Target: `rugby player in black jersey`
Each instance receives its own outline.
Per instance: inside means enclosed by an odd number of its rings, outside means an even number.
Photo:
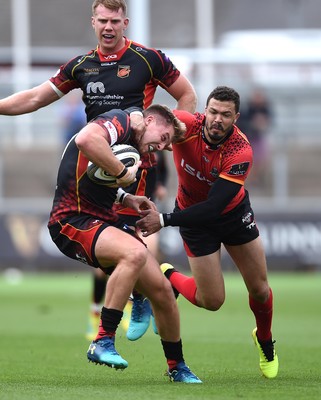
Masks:
[[[138,236],[112,208],[117,196],[117,188],[97,183],[87,173],[89,161],[116,177],[117,186],[126,187],[135,180],[139,164],[127,168],[112,152],[111,145],[125,143],[131,144],[142,154],[159,151],[170,148],[172,143],[180,139],[185,131],[185,124],[181,123],[167,107],[154,104],[144,110],[142,123],[137,125],[131,116],[130,110],[111,110],[95,118],[70,140],[63,154],[58,173],[56,189],[48,227],[53,240],[62,253],[69,257],[104,271],[109,277],[107,282],[105,300],[102,309],[98,333],[90,345],[87,354],[87,360],[118,369],[127,369],[128,363],[115,349],[116,330],[123,316],[123,310],[131,293],[135,287],[150,300],[157,325],[168,366],[168,376],[176,382],[195,383],[202,383],[185,364],[180,334],[179,311],[170,284],[163,275],[156,260]],[[137,211],[155,206],[146,196],[127,195],[121,188],[118,200]]]

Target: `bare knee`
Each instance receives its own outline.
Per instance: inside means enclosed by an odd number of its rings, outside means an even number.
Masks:
[[[136,246],[127,249],[122,258],[122,262],[132,268],[137,270],[137,272],[146,264],[147,260],[147,249],[143,246]]]
[[[158,285],[153,285],[151,294],[149,296],[151,302],[157,305],[158,304],[161,306],[168,302],[175,302],[175,298],[173,290],[171,285],[168,279],[164,279],[160,280]]]
[[[258,285],[255,287],[251,288],[251,290],[249,290],[249,293],[250,297],[257,301],[261,303],[265,303],[268,299],[270,294],[270,289],[267,283],[265,284]]]
[[[223,295],[219,296],[203,297],[202,299],[198,300],[198,296],[196,294],[197,303],[200,307],[204,308],[210,311],[218,311],[224,303],[225,299],[225,296]]]

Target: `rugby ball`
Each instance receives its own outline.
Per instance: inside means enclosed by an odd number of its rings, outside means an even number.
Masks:
[[[113,153],[126,167],[130,167],[136,165],[140,159],[140,155],[137,149],[132,146],[128,144],[117,144],[111,147]],[[89,161],[87,168],[87,174],[90,179],[94,182],[98,184],[113,187],[116,183],[116,177],[111,175],[106,171]]]

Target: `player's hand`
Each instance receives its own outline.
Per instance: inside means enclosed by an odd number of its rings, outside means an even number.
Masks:
[[[135,165],[127,168],[127,171],[125,175],[118,179],[116,179],[116,186],[119,187],[126,187],[130,185],[136,181],[136,176],[138,169],[140,166],[142,162],[140,161]]]
[[[139,215],[142,210],[147,210],[149,209],[157,211],[157,208],[154,202],[153,202],[145,196],[136,196],[129,194],[124,198],[123,205],[124,205],[133,209],[138,213],[139,213]]]
[[[137,227],[141,230],[143,238],[144,237],[146,237],[160,230],[162,227],[160,223],[159,212],[155,210],[151,209],[147,210],[141,210],[140,213],[141,219],[136,222],[136,227]]]

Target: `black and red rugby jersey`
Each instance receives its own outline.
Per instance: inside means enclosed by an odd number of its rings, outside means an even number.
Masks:
[[[124,109],[135,106],[145,109],[152,103],[157,86],[168,88],[178,79],[180,73],[170,59],[161,51],[138,44],[126,38],[125,47],[115,54],[102,55],[98,47],[87,54],[78,56],[61,66],[57,73],[50,80],[61,96],[76,88],[80,88],[83,93],[83,100],[86,106],[86,112],[88,121],[100,114],[115,108]]]
[[[117,220],[118,216],[112,208],[116,197],[117,189],[98,184],[89,179],[87,172],[88,160],[75,144],[75,136],[68,144],[65,149],[58,172],[56,189],[52,209],[50,215],[49,226],[64,218],[83,213],[108,222],[113,222]],[[105,128],[107,141],[113,145],[108,129],[118,133],[117,143],[130,143],[131,133],[129,112],[116,109],[103,114],[97,118],[97,123]],[[107,120],[109,124],[104,124]]]
[[[62,96],[72,90],[78,88],[83,91],[83,100],[88,121],[105,112],[115,108],[123,110],[134,106],[144,109],[151,105],[158,85],[167,90],[178,78],[181,73],[166,55],[159,50],[148,48],[126,38],[125,47],[115,54],[103,55],[97,48],[84,55],[79,55],[60,67],[56,74],[50,80],[58,95]],[[141,168],[148,168],[156,165],[155,155],[151,153],[143,156]]]

